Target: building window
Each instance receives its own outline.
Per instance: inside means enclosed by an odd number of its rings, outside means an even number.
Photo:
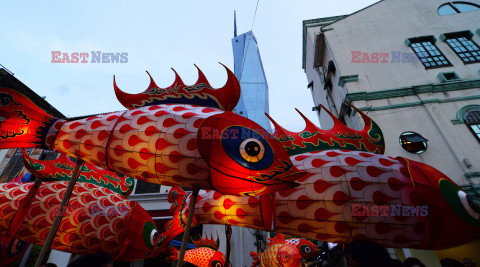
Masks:
[[[464,122],[471,131],[478,141],[480,142],[480,108],[476,108],[478,109],[472,109],[465,113],[463,118]]]
[[[427,69],[437,68],[442,67],[451,66],[451,64],[446,58],[441,51],[437,48],[435,44],[435,40],[432,35],[428,37],[424,37],[414,38],[408,39],[409,46],[411,47],[419,59],[425,67]]]
[[[54,151],[47,150],[43,150],[40,155],[38,159],[41,160],[48,160],[46,161],[55,160],[57,158],[59,153]]]
[[[441,5],[438,9],[438,14],[442,16],[445,15],[449,15],[453,14],[462,13],[473,11],[477,11],[480,10],[480,6],[479,5],[467,2],[461,2],[457,1],[455,2],[449,2]]]
[[[461,32],[443,34],[440,38],[445,38],[445,42],[449,45],[465,64],[475,63],[480,62],[480,49],[478,45],[472,40],[473,33],[469,31],[465,31]]]
[[[441,72],[443,73],[439,73],[437,76],[442,83],[449,82],[457,81],[461,81],[461,79],[456,72]]]
[[[308,82],[307,88],[314,90],[313,89],[314,83],[312,80],[309,84]]]
[[[333,61],[334,60],[330,60],[328,64],[327,71],[327,76],[331,75],[335,75],[336,69],[335,65]]]
[[[427,148],[428,147],[427,142],[428,140],[424,138],[424,137],[417,133],[408,131],[410,132],[405,132],[401,134],[399,140],[402,147],[407,151],[411,153],[419,154],[424,152]]]
[[[324,90],[331,90],[333,86],[332,82],[330,78],[327,78],[324,85]]]
[[[161,192],[160,191],[161,186],[160,184],[156,184],[150,183],[140,180],[137,180],[136,178],[135,194],[157,193]]]

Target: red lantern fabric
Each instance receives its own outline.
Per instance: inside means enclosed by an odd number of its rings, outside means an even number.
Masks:
[[[375,241],[387,247],[434,249],[442,249],[457,246],[474,240],[479,232],[478,207],[463,191],[441,172],[425,164],[401,158],[396,159],[391,157],[364,152],[354,151],[330,150],[332,151],[310,152],[292,156],[293,164],[308,173],[299,182],[299,187],[278,192],[270,199],[274,204],[262,205],[262,196],[243,197],[219,194],[213,191],[201,191],[195,207],[195,224],[228,224],[263,230],[273,230],[277,232],[312,239],[340,243],[348,243],[354,240],[368,240]],[[179,216],[185,219],[185,207],[189,205],[189,196],[178,200],[176,207],[184,209]],[[180,189],[174,187],[170,194],[179,194]]]
[[[161,250],[156,245],[158,233],[153,221],[146,211],[137,204],[108,189],[91,184],[79,182],[75,187],[67,208],[63,211],[59,209],[64,194],[67,187],[68,182],[46,182],[41,185],[33,183],[8,183],[0,184],[0,236],[16,238],[26,242],[38,245],[43,245],[57,212],[63,212],[64,215],[55,238],[52,244],[52,248],[62,251],[81,254],[109,253],[115,260],[121,260],[131,261],[157,255]]]
[[[309,240],[308,239],[296,237],[288,235],[284,236],[286,242],[295,245],[299,251],[302,258],[303,259],[310,260],[317,256],[319,256],[322,251],[322,250]]]
[[[54,118],[39,108],[29,99],[20,93],[8,88],[0,88],[0,96],[4,102],[0,107],[0,116],[7,118],[0,126],[0,148],[21,147],[39,147],[57,151],[89,162],[102,168],[152,183],[201,189],[214,189],[220,192],[238,195],[259,195],[293,187],[298,185],[293,181],[304,174],[292,165],[288,155],[280,144],[256,123],[230,112],[215,108],[199,106],[194,96],[202,94],[194,90],[181,90],[182,99],[187,100],[191,97],[191,104],[171,102],[152,105],[155,101],[134,109],[93,116],[83,119],[67,121]],[[235,139],[227,138],[229,142],[225,147],[219,144],[214,146],[208,145],[213,138],[218,143],[226,131],[239,127],[250,134]],[[228,166],[230,173],[222,174],[223,159],[212,154],[213,149],[221,149],[232,158]],[[235,76],[228,71],[229,77],[225,91],[232,90],[234,97],[239,86]],[[253,157],[246,152],[252,144],[257,149]],[[222,105],[222,109],[229,110],[228,105]],[[244,125],[238,125],[237,121],[243,121]],[[169,93],[167,99],[172,99]]]
[[[259,253],[253,252],[249,252],[253,260],[252,267],[258,266],[265,267],[301,267],[301,258],[300,253],[296,246],[290,243],[285,241],[283,234],[280,233],[270,240],[265,251]]]
[[[204,239],[202,237],[198,240],[191,240],[197,248],[188,250],[185,253],[184,257],[184,261],[195,265],[199,267],[225,267],[225,256],[222,252],[218,251],[219,247],[219,240],[217,235],[217,241],[213,240],[213,237]],[[178,260],[179,254],[178,250],[172,246],[169,246],[169,251],[171,255],[167,259],[167,261],[173,261]]]
[[[227,70],[229,78],[225,87],[215,92],[200,73],[199,84],[188,87],[177,77],[173,85],[167,89],[158,88],[152,80],[146,92],[131,97],[115,87],[119,100],[130,110],[104,114],[76,120],[61,120],[49,115],[22,94],[10,88],[0,88],[0,116],[6,118],[0,125],[0,148],[37,147],[56,150],[68,155],[83,159],[102,168],[152,183],[199,189],[213,189],[217,191],[202,191],[195,206],[195,223],[228,224],[278,232],[313,239],[342,243],[363,239],[376,241],[388,247],[406,247],[432,249],[447,248],[473,240],[480,235],[480,206],[441,172],[425,164],[406,159],[383,156],[385,144],[379,127],[360,111],[366,125],[363,130],[353,130],[344,125],[330,113],[335,125],[329,132],[320,129],[307,120],[305,130],[298,133],[288,131],[276,124],[275,139],[257,124],[231,112],[239,96],[239,84],[233,74]],[[181,190],[173,188],[171,200],[175,201],[176,215],[162,236],[163,241],[183,230],[189,197],[180,198]],[[138,228],[128,225],[127,229],[134,233]],[[0,206],[0,212],[7,212],[9,208]],[[120,250],[122,257],[126,255],[123,246]],[[136,216],[133,220],[142,220],[143,216]]]

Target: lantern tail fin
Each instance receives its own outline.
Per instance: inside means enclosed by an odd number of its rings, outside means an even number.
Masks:
[[[50,149],[57,130],[63,124],[63,120],[60,120],[50,115],[38,106],[30,99],[21,93],[9,88],[0,88],[0,121],[0,149],[17,148],[37,148]],[[50,127],[55,124],[58,127]]]

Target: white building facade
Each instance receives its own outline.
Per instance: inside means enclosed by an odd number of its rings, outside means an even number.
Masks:
[[[447,2],[443,0],[383,0],[350,15],[307,20],[303,22],[303,65],[314,102],[322,128],[329,129],[334,125],[328,114],[317,107],[323,105],[350,127],[361,130],[364,122],[344,102],[350,102],[378,123],[384,134],[387,155],[405,157],[428,164],[440,170],[473,196],[480,196],[480,47],[480,1],[460,2]],[[476,258],[479,264],[478,255],[468,255],[473,246],[478,252],[480,242],[464,247],[446,251],[395,250],[398,258],[413,256],[421,259],[429,266],[439,266],[439,259],[450,257],[461,261],[462,257]]]

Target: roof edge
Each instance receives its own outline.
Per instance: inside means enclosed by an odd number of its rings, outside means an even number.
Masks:
[[[306,40],[307,28],[312,27],[318,26],[322,26],[322,27],[330,25],[340,20],[349,16],[350,15],[340,15],[338,16],[326,17],[322,18],[318,18],[314,19],[304,20],[302,24],[303,39],[302,50],[302,69],[304,69],[305,71],[306,65]]]
[[[323,27],[328,26],[362,11],[371,7],[383,1],[384,0],[379,0],[379,1],[365,7],[359,10],[347,15],[343,15],[335,16],[320,18],[304,20],[302,26],[303,38],[302,61],[302,69],[306,70],[306,31],[308,27],[312,27],[319,26]]]

